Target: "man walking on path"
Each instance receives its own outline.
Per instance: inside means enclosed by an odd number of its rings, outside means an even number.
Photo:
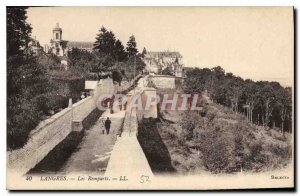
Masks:
[[[111,123],[110,119],[109,118],[108,116],[105,122],[105,126],[107,134],[109,134]]]

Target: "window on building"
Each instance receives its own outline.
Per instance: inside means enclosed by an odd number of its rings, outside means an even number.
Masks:
[[[56,33],[56,39],[59,39],[59,35],[60,34]]]

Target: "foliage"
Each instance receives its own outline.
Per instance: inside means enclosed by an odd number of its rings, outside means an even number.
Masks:
[[[123,45],[121,41],[118,39],[115,43],[114,53],[114,57],[116,60],[120,62],[128,60],[127,59],[127,53],[126,53]]]
[[[120,85],[121,85],[122,77],[122,75],[120,71],[118,70],[114,70],[112,73],[112,77],[113,81],[119,82],[117,83]]]
[[[106,55],[110,55],[112,56],[114,52],[114,48],[116,40],[114,33],[112,31],[108,31],[105,27],[102,26],[100,30],[99,29],[99,34],[97,35],[95,44],[94,45],[94,50],[104,54]]]
[[[167,67],[163,70],[162,70],[161,74],[166,75],[174,76],[175,74],[173,70],[169,67]]]
[[[133,78],[134,72],[136,72],[136,76],[144,70],[145,64],[139,56],[137,55],[138,51],[136,48],[136,44],[135,37],[131,36],[128,41],[126,51],[121,41],[117,39],[112,31],[108,30],[102,26],[96,38],[96,43],[95,41],[93,52],[91,53],[74,48],[68,55],[70,60],[70,65],[72,70],[87,74],[89,72],[104,72],[113,74],[114,80],[119,83],[124,79],[128,80]]]
[[[38,123],[40,119],[40,113],[37,107],[34,99],[30,100],[26,100],[26,99],[20,97],[17,98],[8,98],[7,103],[7,139],[7,143],[8,149],[13,149],[22,147],[27,141],[30,130],[32,130]]]
[[[43,117],[42,112],[39,108],[36,97],[48,91],[50,87],[48,85],[48,80],[45,67],[38,64],[37,59],[26,54],[26,52],[23,48],[26,41],[29,38],[16,32],[11,32],[11,36],[15,37],[7,37],[8,50],[7,53],[7,145],[9,149],[21,148],[27,141],[29,133],[38,123]],[[20,23],[25,23],[24,18],[26,11],[12,8],[10,8],[7,13],[8,21],[14,23],[18,23],[11,26],[9,31],[20,31],[19,25],[25,27],[29,25]],[[24,35],[29,36],[30,32]],[[9,17],[15,17],[12,19]]]
[[[20,56],[24,55],[24,51],[27,47],[28,42],[29,44],[31,31],[32,30],[31,26],[27,23],[26,22],[27,17],[26,15],[26,11],[27,7],[23,7],[19,6],[17,7],[7,7],[6,12],[7,10],[7,15],[6,19],[7,25],[7,56],[20,55]]]
[[[126,63],[133,68],[135,68],[136,74],[137,76],[137,74],[142,72],[145,67],[145,64],[140,57],[136,56],[131,56]]]
[[[144,58],[147,53],[147,51],[145,47],[144,47],[142,52],[141,55],[143,58]]]
[[[27,141],[30,131],[35,128],[40,121],[67,106],[69,98],[73,98],[73,101],[80,99],[80,93],[84,87],[83,79],[91,72],[96,72],[98,79],[103,76],[113,76],[114,81],[116,81],[120,84],[123,79],[132,79],[132,74],[135,70],[137,75],[143,71],[145,65],[137,54],[136,44],[134,36],[131,36],[127,49],[130,53],[129,58],[121,41],[116,38],[113,32],[102,27],[96,38],[93,53],[75,48],[68,53],[69,70],[62,70],[59,58],[53,54],[43,55],[35,57],[27,51],[27,46],[30,40],[31,29],[30,25],[26,22],[26,7],[7,7],[7,106],[7,133],[8,131],[7,143],[9,149],[14,149],[22,147]]]
[[[56,69],[60,67],[61,63],[60,59],[55,55],[52,52],[51,54],[43,55],[41,55],[37,57],[38,59],[38,64],[39,64],[47,68],[48,69]]]
[[[129,57],[131,57],[137,55],[138,51],[136,47],[137,45],[135,40],[135,36],[133,35],[129,37],[129,42],[128,40],[126,50],[127,52]]]
[[[193,156],[189,149],[196,149],[198,152],[198,157],[201,161],[205,169],[213,173],[230,173],[244,171],[253,171],[257,172],[282,168],[287,166],[291,159],[292,155],[292,148],[287,141],[283,141],[275,135],[269,134],[262,129],[258,130],[257,126],[253,126],[244,120],[231,120],[234,119],[243,119],[241,118],[236,118],[235,112],[228,113],[221,107],[217,108],[215,104],[206,106],[207,114],[203,117],[196,112],[186,112],[182,117],[180,121],[181,129],[178,129],[174,134],[174,130],[165,129],[166,132],[172,131],[172,133],[164,133],[167,137],[167,141],[178,142],[186,152],[191,154],[186,156]],[[208,114],[214,114],[214,118],[210,118]]]
[[[215,127],[212,131],[202,133],[200,136],[200,140],[202,141],[200,144],[200,149],[203,155],[203,163],[206,168],[210,171],[214,173],[219,173],[224,171],[225,172],[229,170],[229,167],[233,159],[234,159],[233,154],[233,147],[232,142],[231,144],[229,140],[225,140],[222,132],[219,127]]]
[[[74,78],[74,74],[67,71],[58,70],[61,61],[54,55],[31,56],[26,50],[27,42],[26,40],[30,40],[30,27],[26,22],[26,9],[22,7],[7,7],[7,14],[8,30],[9,34],[7,38],[7,103],[7,145],[8,149],[14,149],[21,148],[27,142],[30,131],[34,129],[38,124],[42,120],[63,108],[67,107],[69,97],[76,99],[80,96],[79,93],[83,88],[83,81],[77,82],[78,76]],[[65,78],[67,84],[54,82],[60,78]]]
[[[276,82],[261,81],[255,82],[249,79],[245,80],[230,73],[225,74],[225,70],[219,66],[211,69],[205,68],[201,69],[195,68],[186,72],[186,79],[184,85],[185,91],[189,93],[196,93],[200,94],[206,89],[211,99],[215,102],[231,108],[237,113],[242,113],[246,115],[249,122],[270,127],[280,127],[282,133],[292,130],[292,96],[290,88],[285,88]]]

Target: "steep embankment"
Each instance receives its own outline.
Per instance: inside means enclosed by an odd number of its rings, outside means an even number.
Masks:
[[[159,123],[158,119],[155,119],[152,118],[148,119],[143,119],[143,121],[139,123],[138,130],[139,134],[138,135],[138,140],[144,152],[153,173],[157,173],[174,172],[175,170],[172,165],[170,156],[168,150],[163,141],[161,137],[158,128],[154,125],[159,124]]]
[[[203,111],[199,112],[193,111],[184,112],[172,111],[161,111],[159,119],[156,121],[146,122],[148,133],[142,132],[141,141],[147,140],[148,144],[142,147],[151,165],[157,165],[167,163],[168,167],[173,168],[179,173],[202,173],[206,172],[215,173],[229,173],[240,172],[241,170],[255,172],[284,168],[291,162],[292,152],[291,136],[288,134],[284,137],[276,130],[250,124],[243,115],[235,113],[230,109],[214,103],[205,103]]]

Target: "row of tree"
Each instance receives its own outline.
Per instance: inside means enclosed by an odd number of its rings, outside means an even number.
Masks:
[[[127,60],[127,58],[137,55],[138,51],[137,46],[134,35],[133,35],[129,37],[129,42],[128,40],[126,50],[125,52],[125,48],[120,40],[116,38],[114,34],[111,30],[107,30],[106,28],[102,26],[97,35],[93,50],[103,54],[105,55],[109,55],[113,58],[118,61],[122,61]]]
[[[93,51],[92,53],[78,49],[76,48],[69,52],[68,56],[70,61],[71,69],[79,70],[83,73],[94,72],[112,72],[113,80],[120,83],[124,79],[132,79],[134,71],[137,74],[143,71],[145,65],[141,58],[138,52],[136,40],[134,35],[130,36],[127,43],[127,47],[125,48],[120,40],[116,38],[115,34],[111,30],[107,30],[105,27],[101,27],[95,41]]]
[[[213,101],[222,105],[230,107],[236,112],[242,113],[246,115],[249,122],[259,125],[281,128],[280,129],[283,135],[285,131],[292,131],[292,89],[289,87],[284,88],[277,82],[273,82],[261,81],[255,82],[249,79],[245,80],[230,73],[225,74],[225,70],[219,66],[211,69],[206,68],[202,69],[196,68],[186,72],[187,79],[185,81],[185,90],[191,93],[201,93],[206,90]]]

